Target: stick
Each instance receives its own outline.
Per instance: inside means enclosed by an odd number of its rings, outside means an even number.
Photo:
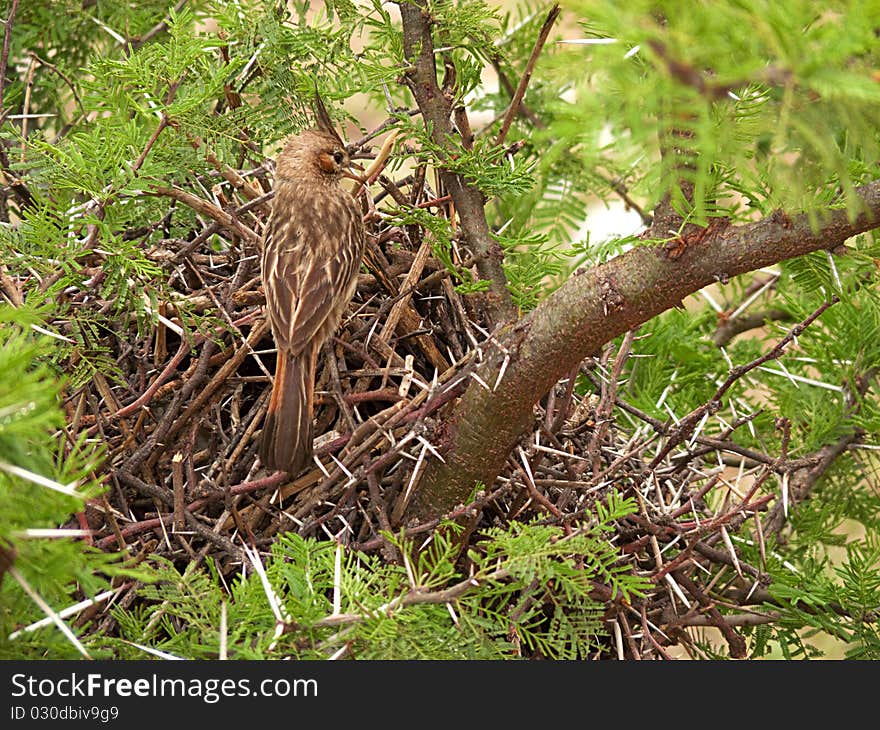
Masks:
[[[559,5],[554,5],[551,9],[542,26],[526,66],[525,72],[520,80],[504,118],[501,129],[496,139],[496,145],[502,145],[506,137],[513,120],[517,114],[525,93],[538,58],[553,26],[560,13]]]

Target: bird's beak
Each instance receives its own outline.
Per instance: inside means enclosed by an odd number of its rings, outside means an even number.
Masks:
[[[342,176],[356,181],[361,184],[365,185],[367,181],[367,177],[363,174],[359,175],[356,171],[349,169],[341,171]]]
[[[351,179],[358,182],[358,183],[365,184],[367,179],[350,171],[343,171],[342,174],[343,177]]]

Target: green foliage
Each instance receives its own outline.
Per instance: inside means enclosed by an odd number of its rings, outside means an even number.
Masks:
[[[676,146],[691,153],[692,167],[683,170],[667,156],[656,165],[656,154],[645,154],[636,188],[655,202],[681,174],[691,177],[696,191],[694,215],[699,219],[712,214],[712,202],[737,190],[748,190],[743,213],[754,207],[764,212],[778,207],[807,208],[826,204],[829,192],[841,187],[845,204],[855,214],[854,187],[865,180],[863,170],[876,163],[878,151],[876,128],[869,120],[877,117],[880,90],[874,77],[878,53],[874,35],[880,11],[875,4],[852,1],[820,7],[806,0],[772,4],[759,1],[715,4],[710,12],[694,12],[694,7],[676,2],[617,3],[575,0],[568,5],[582,18],[583,38],[613,39],[615,43],[572,47],[558,58],[558,64],[579,65],[586,72],[574,81],[578,102],[572,113],[592,127],[609,123],[613,134],[639,146],[653,146],[672,135]]]
[[[76,596],[91,596],[108,586],[108,576],[117,572],[115,556],[84,550],[79,541],[66,537],[47,538],[31,535],[27,531],[63,527],[72,512],[82,510],[87,499],[98,494],[101,487],[93,475],[103,455],[97,442],[84,438],[69,444],[57,435],[63,423],[56,375],[45,361],[51,350],[50,339],[30,330],[39,319],[33,312],[0,304],[0,486],[0,548],[14,556],[13,567],[28,586],[57,611],[74,602]],[[80,656],[56,629],[21,636],[12,642],[8,638],[13,631],[46,616],[23,590],[17,578],[8,573],[0,583],[0,658],[38,658],[46,653],[60,658]],[[46,479],[53,487],[40,482]]]
[[[273,545],[265,569],[269,587],[250,569],[230,586],[228,597],[209,570],[187,569],[181,573],[170,564],[158,564],[158,582],[140,590],[148,604],[134,611],[116,610],[124,642],[112,642],[123,657],[143,657],[142,651],[126,642],[189,658],[216,658],[220,648],[221,610],[226,610],[228,656],[239,659],[287,656],[302,659],[325,658],[339,651],[361,659],[493,659],[517,657],[521,651],[565,659],[584,658],[595,648],[594,639],[605,634],[601,603],[591,596],[594,582],[608,587],[616,599],[630,602],[650,588],[650,584],[618,561],[618,551],[605,537],[614,531],[613,524],[636,511],[635,502],[612,493],[606,503],[597,503],[594,517],[567,536],[559,527],[515,524],[510,530],[490,529],[469,553],[470,567],[465,574],[455,565],[461,547],[451,534],[438,533],[417,555],[412,541],[386,536],[403,558],[394,564],[324,541],[306,540],[292,533],[281,536]],[[279,632],[273,602],[287,627]]]
[[[728,367],[721,353],[708,342],[706,335],[712,331],[714,323],[711,313],[694,314],[683,310],[673,310],[657,319],[644,339],[640,339],[636,347],[639,356],[629,376],[626,388],[632,397],[632,404],[664,421],[672,416],[680,418],[712,396],[717,388],[719,377]]]
[[[775,581],[770,591],[775,601],[772,608],[768,605],[767,610],[779,611],[781,615],[778,625],[768,632],[763,641],[778,640],[778,648],[785,658],[795,658],[800,655],[814,653],[807,644],[793,641],[792,628],[812,627],[813,631],[802,632],[807,636],[820,633],[836,637],[848,645],[847,658],[876,659],[880,656],[880,643],[874,615],[880,594],[880,585],[876,568],[880,555],[876,545],[870,540],[865,544],[851,544],[846,547],[845,561],[826,572],[822,571],[823,564],[815,564],[809,574],[795,574],[790,571],[782,572],[780,580]]]

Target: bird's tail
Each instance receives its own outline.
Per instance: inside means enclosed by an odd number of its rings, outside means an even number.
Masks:
[[[313,439],[312,431],[314,379],[315,375],[315,353],[310,347],[298,356],[293,357],[279,350],[272,392],[262,431],[260,447],[260,460],[267,469],[287,471],[291,476],[296,476],[311,462]]]

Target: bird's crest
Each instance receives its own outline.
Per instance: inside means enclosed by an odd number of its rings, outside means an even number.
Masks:
[[[326,133],[329,134],[339,141],[340,145],[344,147],[344,143],[336,130],[329,114],[316,87],[314,102],[315,113],[317,128]]]

